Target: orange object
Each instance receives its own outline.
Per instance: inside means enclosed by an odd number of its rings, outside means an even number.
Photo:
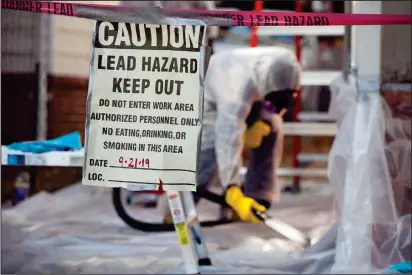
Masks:
[[[257,26],[253,26],[251,30],[250,44],[248,45],[251,47],[255,47],[258,45],[258,41]],[[254,11],[257,12],[261,12],[263,9],[263,1],[261,0],[256,0],[255,2]]]

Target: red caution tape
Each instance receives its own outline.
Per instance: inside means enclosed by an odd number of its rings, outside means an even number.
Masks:
[[[191,10],[169,9],[151,8],[154,14],[167,17],[174,17],[203,20],[209,25],[228,26],[321,26],[344,25],[406,25],[412,23],[412,16],[407,14],[401,15],[365,14],[344,14],[322,13],[279,12],[264,12],[201,10]],[[143,18],[143,14],[148,12],[147,8],[142,12],[138,12],[139,6],[128,6],[106,5],[87,4],[60,2],[16,1],[2,1],[2,8],[7,9],[49,14],[110,21],[137,23]]]

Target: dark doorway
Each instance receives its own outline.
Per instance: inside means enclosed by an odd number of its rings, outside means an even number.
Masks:
[[[36,140],[37,132],[37,117],[38,95],[38,69],[31,73],[1,73],[1,139],[2,145],[7,145],[15,142]],[[1,174],[2,196],[2,202],[11,198],[13,184],[17,175],[22,171],[26,171],[30,173],[32,177],[31,181],[34,183],[36,174],[36,167],[22,167],[2,166]],[[31,190],[33,192],[34,184],[32,184]]]

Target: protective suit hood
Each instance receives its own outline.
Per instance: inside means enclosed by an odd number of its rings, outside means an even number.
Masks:
[[[239,59],[243,60],[253,72],[253,77],[256,85],[257,91],[262,97],[273,91],[279,91],[289,89],[296,90],[299,85],[301,67],[294,54],[291,50],[283,47],[258,47],[256,48],[238,49],[231,52]]]

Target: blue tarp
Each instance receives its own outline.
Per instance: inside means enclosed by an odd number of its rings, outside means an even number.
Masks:
[[[53,139],[42,141],[35,141],[19,142],[13,143],[5,147],[10,149],[24,152],[37,153],[44,153],[54,151],[61,151],[80,150],[82,147],[81,142],[81,138],[80,133],[76,131],[66,135]]]
[[[392,266],[389,268],[388,273],[393,274],[411,274],[412,272],[412,266],[411,262],[403,262],[396,264]]]

